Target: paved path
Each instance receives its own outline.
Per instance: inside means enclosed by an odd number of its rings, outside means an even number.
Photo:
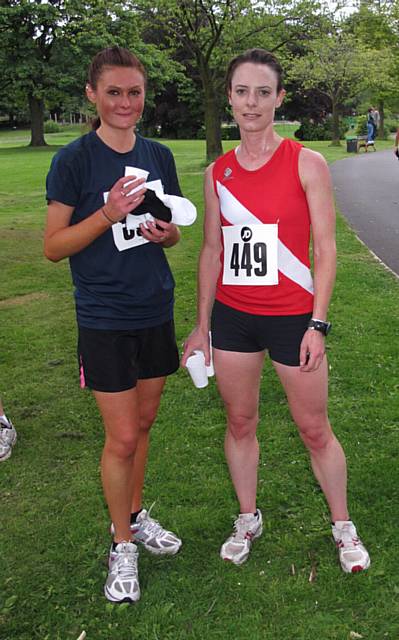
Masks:
[[[389,268],[399,275],[399,162],[395,157],[392,150],[386,150],[379,152],[372,152],[356,154],[348,154],[348,158],[337,161],[330,166],[333,179],[336,198],[339,208],[359,237]]]

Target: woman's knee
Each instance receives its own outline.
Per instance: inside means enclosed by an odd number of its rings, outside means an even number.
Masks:
[[[158,410],[158,405],[154,406],[145,407],[140,413],[139,424],[140,422],[140,431],[149,431],[154,423],[156,419]]]
[[[135,454],[138,442],[138,434],[136,431],[132,432],[126,431],[115,434],[107,434],[105,439],[104,452],[122,459],[132,458]]]
[[[228,414],[228,431],[235,440],[242,440],[247,438],[256,436],[256,432],[258,421],[258,413],[253,416],[249,416],[241,414]]]
[[[312,451],[320,451],[326,448],[332,439],[333,435],[327,416],[323,415],[317,416],[309,416],[297,423],[302,440],[307,448]]]

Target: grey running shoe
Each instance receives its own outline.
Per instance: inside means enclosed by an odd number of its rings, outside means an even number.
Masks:
[[[155,503],[153,503],[148,511],[143,508],[137,516],[136,522],[132,523],[130,527],[134,541],[143,544],[146,550],[155,555],[175,555],[180,549],[182,545],[182,541],[172,532],[163,528],[159,522],[151,517],[150,513]],[[111,534],[114,535],[114,527],[111,523]]]
[[[239,514],[234,523],[234,530],[232,534],[221,547],[220,555],[222,559],[232,562],[237,565],[241,565],[247,560],[253,541],[261,536],[263,528],[263,521],[261,512],[258,508],[256,514],[250,513]]]
[[[12,452],[12,448],[15,443],[17,438],[17,433],[10,420],[6,421],[4,419],[0,419],[0,462],[5,460],[10,457]]]
[[[357,534],[356,528],[352,521],[336,521],[332,526],[332,532],[339,554],[339,558],[342,569],[346,573],[353,573],[360,572],[369,568],[370,564],[370,558],[366,549]]]
[[[105,597],[112,602],[137,602],[140,598],[140,590],[138,578],[138,554],[136,545],[130,542],[121,542],[117,545],[115,550],[111,549],[109,556],[109,570],[106,582],[104,588]]]

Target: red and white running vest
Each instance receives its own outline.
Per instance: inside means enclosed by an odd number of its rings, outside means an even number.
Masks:
[[[246,170],[238,163],[234,149],[216,160],[213,170],[214,189],[219,199],[223,249],[221,255],[221,270],[217,282],[216,299],[229,306],[245,312],[260,315],[293,315],[313,312],[313,285],[309,259],[310,219],[306,196],[301,184],[298,171],[298,159],[301,145],[289,139],[284,139],[266,164],[254,171]]]

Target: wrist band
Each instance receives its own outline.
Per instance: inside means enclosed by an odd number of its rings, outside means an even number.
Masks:
[[[113,224],[115,224],[117,221],[114,220],[109,217],[105,211],[105,210],[102,206],[101,211],[106,219]]]

